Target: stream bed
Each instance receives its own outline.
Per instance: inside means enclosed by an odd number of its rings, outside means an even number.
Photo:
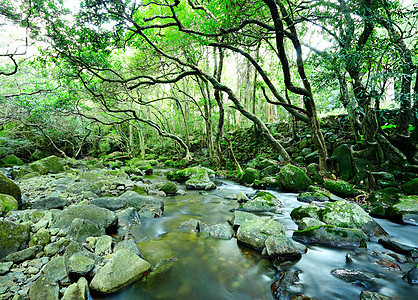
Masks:
[[[164,198],[165,207],[163,216],[159,218],[141,218],[142,225],[131,232],[138,242],[138,246],[145,258],[156,270],[119,293],[96,299],[274,299],[270,290],[271,283],[275,281],[279,270],[300,271],[299,277],[303,288],[298,291],[315,299],[359,299],[361,291],[369,290],[378,292],[396,299],[418,299],[418,286],[412,286],[401,278],[412,267],[414,263],[398,263],[402,270],[388,269],[376,263],[381,258],[392,258],[383,253],[394,253],[380,246],[375,238],[368,242],[368,248],[355,250],[331,248],[319,246],[309,246],[299,261],[282,263],[278,265],[263,257],[261,253],[238,244],[236,238],[226,240],[213,238],[204,233],[182,232],[175,230],[182,223],[194,217],[207,225],[224,224],[234,216],[230,210],[237,206],[237,201],[229,198],[241,192],[251,195],[257,191],[227,180],[216,180],[217,189],[208,192],[186,191],[186,195],[180,195]],[[297,194],[269,191],[278,198],[283,205],[279,213],[263,213],[258,215],[270,216],[283,224],[286,229],[286,234],[290,239],[297,226],[290,218],[290,211],[303,204],[296,199]],[[396,224],[386,220],[376,219],[379,224],[399,242],[418,247],[418,231],[416,226]],[[341,280],[331,274],[331,270],[345,268],[373,272],[376,276],[376,285],[368,288]],[[153,175],[150,180],[155,181],[164,179],[160,175]],[[353,260],[346,262],[347,253]],[[166,262],[161,267],[155,268],[162,261]]]

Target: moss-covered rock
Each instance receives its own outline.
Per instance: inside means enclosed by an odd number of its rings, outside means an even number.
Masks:
[[[46,156],[41,150],[37,149],[31,154],[31,155],[29,159],[31,162],[35,161],[40,160],[46,157]]]
[[[400,198],[397,202],[386,210],[386,215],[398,221],[401,221],[408,224],[414,225],[418,225],[418,196],[414,195],[410,196],[404,196]]]
[[[323,187],[338,196],[342,197],[346,197],[351,196],[355,194],[355,190],[354,189],[349,183],[342,180],[325,180],[324,184],[323,182]]]
[[[258,250],[262,250],[265,246],[265,241],[269,236],[285,234],[285,230],[282,224],[268,217],[262,217],[260,218],[246,221],[242,223],[237,232],[237,238],[239,242]]]
[[[51,238],[49,231],[46,229],[42,228],[36,232],[32,237],[29,243],[29,245],[30,247],[38,245],[44,246],[48,244],[50,241],[50,236]]]
[[[64,168],[57,156],[50,156],[48,157],[32,163],[29,165],[30,171],[38,173],[42,175],[49,173],[59,173],[64,171]]]
[[[215,189],[216,185],[211,181],[209,177],[214,177],[215,173],[214,171],[206,168],[198,167],[192,167],[188,168],[174,172],[170,172],[166,174],[167,179],[172,180],[179,182],[185,182],[186,188],[191,189],[196,189],[200,190],[201,189],[206,190]]]
[[[367,199],[368,202],[372,204],[372,206],[379,206],[388,207],[392,205],[399,199],[400,195],[399,193],[391,192],[393,190],[400,190],[396,189],[388,188],[389,189],[380,190],[372,192]]]
[[[24,225],[9,221],[4,220],[0,220],[0,259],[10,254],[20,250],[24,248],[27,242],[29,241],[30,233],[29,231],[30,229],[29,225]]]
[[[279,178],[277,177],[264,177],[260,180],[255,180],[254,183],[254,187],[256,188],[269,189],[280,189],[283,187]]]
[[[239,178],[239,182],[245,184],[253,184],[255,180],[259,180],[260,178],[260,173],[258,170],[251,168],[246,168],[240,176]]]
[[[266,167],[261,170],[260,175],[261,178],[271,176],[275,176],[279,174],[280,168],[278,164],[273,164]]]
[[[293,221],[297,223],[303,218],[307,217],[319,220],[323,219],[322,218],[322,213],[323,209],[315,205],[311,204],[304,204],[304,205],[297,207],[292,210],[290,215]]]
[[[254,199],[253,199],[242,204],[238,207],[238,210],[242,211],[251,212],[275,212],[281,204],[275,196],[270,193],[266,192],[259,192]]]
[[[310,203],[315,201],[316,202],[322,202],[329,201],[330,199],[330,198],[321,193],[317,192],[303,192],[305,193],[300,193],[297,197],[297,199],[298,201]]]
[[[322,221],[329,225],[333,225],[338,227],[360,229],[365,233],[370,236],[374,235],[378,236],[387,234],[382,227],[367,214],[359,205],[343,200],[328,204],[322,213]]]
[[[332,154],[331,159],[335,161],[337,165],[341,179],[347,181],[349,180],[355,175],[354,172],[352,160],[350,150],[347,144],[342,144],[336,148]]]
[[[3,207],[5,211],[10,211],[14,209],[17,210],[18,208],[18,202],[13,196],[4,194],[0,194],[0,202]]]
[[[168,182],[164,182],[159,188],[159,190],[164,192],[165,194],[170,195],[174,195],[176,194],[178,190],[178,186],[173,182],[167,181]]]
[[[321,221],[317,219],[306,217],[305,217],[301,219],[298,225],[298,229],[300,230],[304,230],[309,228],[323,225],[327,225]]]
[[[15,155],[11,154],[13,155],[8,155],[2,159],[1,160],[1,164],[4,166],[10,167],[13,166],[21,166],[25,163],[22,160]]]
[[[2,173],[0,171],[0,194],[4,194],[13,196],[18,202],[19,205],[21,205],[21,191],[18,185],[8,178]]]
[[[385,208],[383,206],[379,205],[371,209],[369,213],[371,217],[384,218],[385,216]]]
[[[317,244],[334,247],[344,247],[353,248],[366,247],[366,240],[367,236],[365,234],[361,229],[357,229],[341,228],[335,226],[329,225],[323,225],[319,226],[313,227],[303,230],[294,231],[293,235],[293,239],[300,242],[307,244]]]
[[[294,192],[304,190],[306,190],[312,182],[310,178],[306,175],[304,171],[297,167],[289,164],[280,169],[279,177],[284,188],[289,191]]]
[[[418,178],[415,178],[403,184],[401,188],[407,195],[418,195]]]
[[[310,176],[315,183],[319,184],[323,184],[324,180],[322,176],[319,173],[319,165],[316,163],[312,163],[307,166],[307,172],[308,176]]]
[[[266,239],[265,244],[266,253],[270,259],[278,259],[281,261],[296,260],[300,259],[302,255],[290,239],[289,239],[284,235],[276,235],[270,236]]]

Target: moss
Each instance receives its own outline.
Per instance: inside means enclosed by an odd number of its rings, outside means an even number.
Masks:
[[[166,182],[158,189],[161,191],[162,191],[168,195],[175,195],[178,189],[177,185],[173,182]]]
[[[316,219],[321,220],[322,216],[322,212],[323,210],[319,207],[314,205],[308,204],[310,205],[307,204],[300,206],[292,210],[291,215],[292,220],[297,221],[298,221],[305,217],[308,217]]]
[[[21,191],[18,185],[8,178],[2,173],[0,171],[0,192],[1,194],[5,194],[13,196],[19,203],[20,205],[21,197]]]
[[[324,184],[323,182],[323,187],[338,196],[342,197],[346,197],[351,196],[355,194],[355,191],[353,187],[348,183],[342,180],[325,180]]]
[[[15,223],[10,221],[0,220],[0,259],[11,253],[18,251],[24,248],[26,244],[29,239],[30,233],[29,231],[30,229],[29,225],[24,225]]]
[[[3,166],[9,166],[7,167],[16,166],[22,166],[24,164],[22,160],[16,156],[12,154],[7,156],[2,159],[1,160],[2,164],[3,162]]]
[[[279,177],[283,186],[286,190],[294,192],[304,190],[306,190],[311,183],[312,183],[311,179],[306,175],[304,171],[297,167],[292,165],[287,165],[282,168],[281,169],[279,173]]]
[[[402,185],[402,189],[406,194],[411,195],[418,195],[418,178],[415,178],[407,182]]]
[[[0,202],[6,211],[10,211],[14,209],[18,210],[18,202],[13,196],[4,194],[0,194]]]

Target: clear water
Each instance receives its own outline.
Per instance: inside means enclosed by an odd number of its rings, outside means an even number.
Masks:
[[[378,287],[374,290],[396,299],[418,299],[418,287],[412,287],[400,278],[414,265],[410,263],[400,264],[402,271],[386,269],[375,262],[382,258],[391,258],[381,253],[390,251],[385,249],[375,241],[368,242],[368,248],[355,251],[315,246],[310,246],[306,254],[297,262],[273,266],[272,262],[262,257],[260,253],[238,245],[236,239],[227,240],[215,239],[203,234],[176,232],[175,228],[182,222],[195,218],[209,225],[227,222],[232,216],[230,210],[238,204],[235,200],[226,200],[226,196],[243,192],[251,195],[255,190],[224,180],[219,180],[218,189],[201,194],[197,191],[188,191],[185,196],[166,197],[164,217],[152,219],[142,219],[142,226],[133,231],[135,238],[142,241],[137,244],[145,258],[155,267],[161,260],[175,257],[175,260],[168,262],[148,276],[119,293],[108,296],[104,299],[273,299],[269,286],[275,279],[276,269],[293,270],[301,270],[300,278],[304,288],[303,293],[316,299],[357,299],[364,288],[348,283],[333,276],[330,271],[337,268],[348,268],[376,273]],[[297,227],[288,214],[292,209],[302,204],[296,200],[296,194],[271,192],[276,195],[283,205],[280,213],[271,215],[285,226],[289,238]],[[396,224],[386,220],[377,220],[384,228],[400,242],[418,247],[418,227]],[[349,252],[354,260],[347,264],[345,257]]]

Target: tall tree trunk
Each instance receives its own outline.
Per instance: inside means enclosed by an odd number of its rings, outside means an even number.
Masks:
[[[219,116],[217,132],[215,142],[216,151],[218,166],[220,169],[225,163],[222,152],[221,141],[223,136],[223,132],[225,113],[223,105],[223,101],[222,96],[219,90],[215,89],[214,94],[215,99],[217,103],[219,111]],[[223,62],[224,56],[223,49],[219,48],[215,48],[214,55],[215,66],[214,77],[218,82],[221,82],[223,67]],[[217,53],[216,55],[218,49],[219,53],[219,59]]]

